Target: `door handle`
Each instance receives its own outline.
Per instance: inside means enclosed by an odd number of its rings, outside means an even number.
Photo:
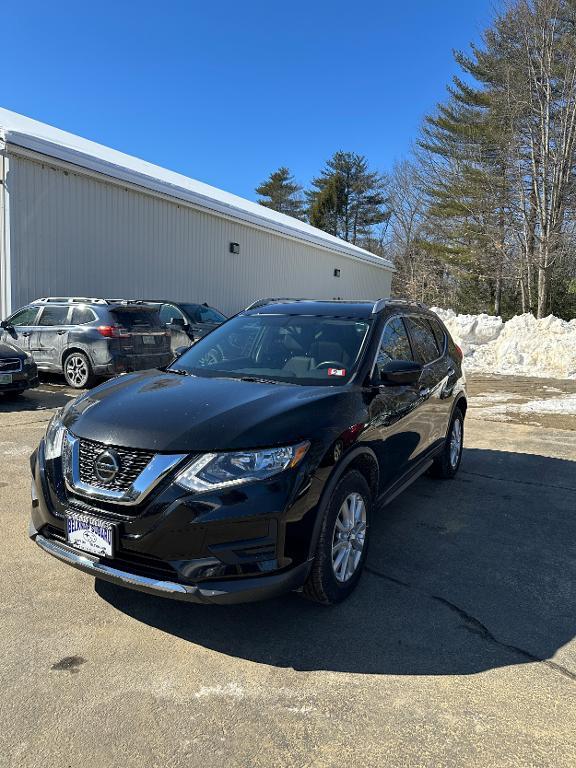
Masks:
[[[31,332],[23,332],[22,335],[23,337],[27,337],[26,338],[31,336]]]
[[[57,333],[58,335],[62,335],[66,333],[66,330],[58,330]]]

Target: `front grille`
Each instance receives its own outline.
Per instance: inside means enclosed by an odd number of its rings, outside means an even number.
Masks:
[[[6,373],[17,372],[21,371],[22,367],[22,361],[18,358],[0,358],[0,373]]]
[[[128,491],[138,476],[144,469],[153,457],[154,453],[150,451],[113,446],[89,440],[81,439],[79,447],[79,473],[81,481],[89,485],[109,490],[120,491]],[[114,478],[108,482],[101,481],[95,470],[95,461],[104,451],[113,451],[118,459],[119,468]]]

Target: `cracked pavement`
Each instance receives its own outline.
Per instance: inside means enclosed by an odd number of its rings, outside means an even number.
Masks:
[[[293,595],[269,603],[227,607],[188,606],[99,583],[43,554],[26,538],[29,486],[27,460],[54,410],[68,400],[69,390],[46,382],[16,405],[0,404],[0,598],[4,614],[0,631],[0,764],[16,768],[78,766],[223,766],[347,766],[427,768],[461,767],[572,768],[576,763],[576,425],[569,419],[528,424],[492,421],[481,413],[499,391],[529,399],[531,390],[528,380],[473,378],[469,390],[477,399],[466,425],[466,452],[456,481],[441,482],[424,477],[379,513],[374,523],[367,569],[355,594],[344,605],[326,610]],[[554,381],[554,391],[569,385]]]

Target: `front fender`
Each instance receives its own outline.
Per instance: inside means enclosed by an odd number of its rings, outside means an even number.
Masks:
[[[325,513],[333,492],[339,481],[351,466],[363,460],[370,463],[371,475],[368,479],[370,486],[373,490],[374,498],[376,498],[379,485],[379,464],[375,453],[369,446],[360,444],[353,447],[340,458],[333,468],[327,480],[318,502],[316,516],[312,533],[309,553],[310,557],[314,557],[316,550]]]

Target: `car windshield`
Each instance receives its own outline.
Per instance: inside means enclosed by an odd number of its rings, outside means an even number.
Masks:
[[[309,385],[341,385],[348,381],[357,361],[370,325],[369,321],[351,318],[292,315],[240,315],[230,320],[199,341],[172,364],[168,369],[198,376],[230,377]]]

